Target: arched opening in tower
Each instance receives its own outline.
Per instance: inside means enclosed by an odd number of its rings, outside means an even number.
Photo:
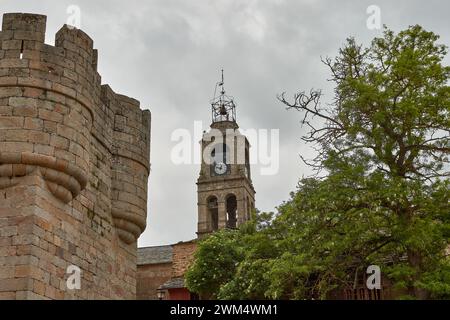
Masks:
[[[227,221],[227,227],[230,228],[236,228],[237,220],[237,203],[236,196],[234,195],[229,195],[226,200]]]
[[[208,204],[208,209],[209,213],[211,230],[214,231],[218,230],[218,202],[217,197],[213,196],[209,198],[207,202]]]

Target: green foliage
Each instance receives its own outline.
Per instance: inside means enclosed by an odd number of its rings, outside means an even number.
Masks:
[[[207,238],[201,242],[198,249],[195,254],[193,264],[186,274],[186,280],[189,285],[189,289],[205,297],[215,297],[222,284],[230,281],[233,277],[239,261],[242,261],[242,249],[238,242],[239,238],[237,232],[230,230],[222,230]]]
[[[450,263],[448,253],[450,234],[450,183],[449,179],[450,125],[450,89],[448,85],[450,68],[441,64],[447,47],[436,44],[438,36],[415,25],[397,34],[385,29],[384,37],[374,39],[370,48],[363,48],[350,38],[334,60],[326,58],[325,63],[330,69],[335,86],[335,98],[330,110],[320,108],[320,92],[298,93],[292,104],[280,97],[287,107],[304,113],[303,123],[312,130],[302,138],[318,146],[319,154],[311,163],[321,175],[301,180],[291,199],[280,206],[276,215],[268,214],[255,215],[255,219],[236,231],[223,231],[213,235],[200,243],[195,262],[188,274],[188,286],[190,290],[223,299],[324,299],[335,289],[353,288],[355,280],[371,264],[379,265],[385,278],[407,299],[450,298]],[[310,122],[313,117],[323,120],[323,126]]]

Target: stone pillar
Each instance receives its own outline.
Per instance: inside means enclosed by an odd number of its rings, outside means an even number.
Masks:
[[[226,203],[224,199],[219,199],[218,206],[219,223],[218,228],[221,229],[225,228],[226,226],[227,220]]]
[[[238,215],[237,220],[237,224],[238,226],[242,224],[246,221],[246,211],[245,200],[242,195],[243,194],[239,194],[239,198],[237,200],[237,213]]]

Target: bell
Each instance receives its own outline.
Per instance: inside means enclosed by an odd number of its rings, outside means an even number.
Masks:
[[[227,110],[226,110],[224,105],[223,104],[220,108],[220,115],[227,115]]]

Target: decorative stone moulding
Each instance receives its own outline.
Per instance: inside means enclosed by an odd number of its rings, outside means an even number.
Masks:
[[[145,230],[146,224],[146,220],[139,215],[130,211],[125,211],[127,210],[117,208],[113,208],[112,211],[113,220],[119,236],[124,242],[128,244],[132,243],[137,240],[141,233]],[[118,205],[117,201],[115,204]]]
[[[117,162],[113,165],[112,190],[113,188],[112,205],[112,217],[119,236],[121,240],[128,244],[135,242],[140,235],[145,230],[146,224],[146,210],[147,192],[146,183],[148,174],[146,167],[133,160],[116,156]]]
[[[145,230],[146,224],[147,188],[148,167],[143,163],[124,156],[116,155],[113,162],[112,187],[112,217],[119,236],[121,240],[128,244],[135,242],[141,233]]]
[[[46,182],[49,189],[53,195],[65,203],[69,202],[79,194],[86,186],[88,179],[87,174],[77,167],[71,164],[67,161],[48,156],[32,153],[10,153],[0,152],[0,188],[8,187],[13,185],[12,178],[22,177],[31,173],[36,169],[39,169],[40,173]]]

